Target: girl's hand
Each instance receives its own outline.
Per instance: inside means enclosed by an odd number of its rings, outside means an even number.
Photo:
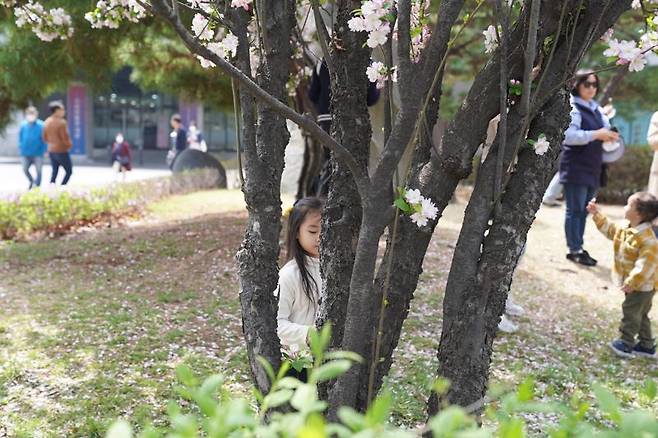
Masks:
[[[625,294],[631,293],[633,291],[631,287],[627,285],[623,285],[621,289]]]
[[[596,203],[596,199],[592,199],[588,204],[586,208],[587,212],[593,215],[597,214],[599,211],[598,205]]]

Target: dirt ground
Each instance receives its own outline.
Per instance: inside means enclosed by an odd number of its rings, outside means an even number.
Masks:
[[[57,239],[0,245],[0,436],[101,436],[109,423],[117,417],[129,418],[136,425],[164,425],[167,401],[180,401],[174,390],[173,368],[187,362],[200,376],[223,372],[231,391],[251,397],[246,359],[241,337],[237,279],[233,258],[242,236],[246,215],[240,193],[234,191],[212,191],[171,198],[153,206],[147,217],[115,228],[85,230]],[[642,406],[658,413],[658,406],[642,397],[639,390],[647,378],[658,377],[657,364],[644,360],[622,361],[612,355],[606,343],[615,338],[624,294],[609,285],[612,245],[588,222],[585,247],[600,262],[596,268],[584,268],[567,261],[563,225],[564,209],[542,207],[528,237],[527,251],[517,271],[512,288],[513,299],[526,309],[526,315],[515,319],[520,331],[497,338],[491,373],[492,388],[511,389],[528,377],[535,379],[538,398],[549,400],[591,399],[591,383],[597,380],[613,390],[626,406]],[[436,352],[441,326],[441,300],[466,201],[461,199],[446,210],[427,253],[424,269],[385,388],[394,395],[393,422],[413,426],[423,423],[425,401],[437,369]],[[542,435],[555,419],[549,415],[528,416],[531,430]],[[612,218],[621,219],[621,207],[602,207]],[[600,414],[592,410],[591,417],[597,420]]]

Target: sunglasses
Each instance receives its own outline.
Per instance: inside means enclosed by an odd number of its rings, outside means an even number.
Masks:
[[[581,84],[586,88],[598,88],[598,86],[597,82],[590,81],[586,81]]]

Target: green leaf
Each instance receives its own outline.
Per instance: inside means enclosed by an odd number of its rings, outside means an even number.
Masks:
[[[326,354],[325,357],[327,360],[342,359],[350,360],[357,363],[363,363],[363,359],[359,354],[349,351],[333,351]]]
[[[322,361],[323,352],[324,350],[322,346],[322,340],[320,335],[316,329],[313,327],[309,329],[310,348],[314,358],[318,361]]]
[[[313,405],[318,398],[317,395],[317,389],[315,385],[309,384],[303,384],[298,387],[293,396],[290,403],[295,410],[302,412],[307,408]]]
[[[271,364],[263,357],[261,356],[257,356],[256,359],[261,365],[267,374],[270,379],[272,383],[276,380],[276,377],[273,369]]]
[[[288,389],[283,389],[275,391],[269,393],[264,399],[263,406],[264,404],[264,409],[267,409],[280,406],[286,403],[290,400],[293,395],[293,391]]]
[[[508,421],[503,423],[500,428],[498,437],[502,438],[525,438],[524,423],[521,419],[517,418],[512,418]]]
[[[113,424],[108,431],[105,438],[132,438],[133,434],[132,433],[132,429],[129,423],[124,420],[120,420],[113,423]]]
[[[204,381],[200,388],[200,392],[205,395],[210,396],[214,396],[217,392],[219,388],[223,385],[224,381],[223,376],[219,375],[213,375],[204,380]]]
[[[452,436],[452,432],[463,430],[473,425],[473,421],[466,413],[463,408],[455,406],[450,406],[443,410],[429,421],[429,425],[435,437],[447,437]]]
[[[605,388],[599,384],[593,384],[593,391],[596,397],[599,406],[610,418],[613,421],[617,424],[621,421],[620,408],[620,404],[619,402],[612,392]]]
[[[523,382],[519,387],[517,393],[519,401],[524,402],[528,402],[534,398],[534,381],[530,378],[526,378]]]
[[[394,202],[395,206],[399,208],[402,212],[408,213],[412,211],[412,208],[404,199],[400,198],[396,198]]]
[[[645,396],[650,400],[654,400],[656,397],[658,390],[657,386],[654,380],[652,379],[647,379],[644,384],[643,390],[642,391]]]
[[[352,362],[348,360],[336,360],[327,363],[318,368],[312,370],[309,380],[312,383],[317,383],[330,380],[335,378],[345,373],[352,366]]]
[[[527,142],[529,145],[534,146],[536,143],[536,141],[531,139],[528,139]]]
[[[438,394],[436,395],[443,395],[447,393],[450,387],[450,381],[447,379],[443,378],[439,378],[433,383],[432,388],[432,390]]]
[[[376,398],[366,412],[366,419],[369,426],[381,425],[385,424],[389,416],[392,403],[392,395],[387,391]]]
[[[337,415],[341,422],[350,429],[355,432],[365,429],[367,425],[365,417],[351,408],[343,406],[339,408]]]
[[[198,385],[198,380],[195,378],[191,369],[189,366],[182,364],[176,367],[176,374],[179,381],[184,385],[188,387],[194,387]]]

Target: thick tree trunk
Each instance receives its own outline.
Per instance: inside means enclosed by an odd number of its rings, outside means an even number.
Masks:
[[[332,154],[332,174],[322,227],[321,246],[321,267],[324,283],[324,295],[317,321],[318,327],[329,321],[333,324],[331,347],[338,347],[343,337],[347,305],[358,237],[362,216],[361,200],[351,173],[345,165],[337,163]],[[338,4],[332,54],[333,74],[331,78],[331,91],[332,136],[352,153],[359,165],[367,169],[371,134],[371,127],[367,105],[367,94],[368,82],[365,72],[369,64],[370,50],[365,46],[366,36],[364,32],[351,32],[346,23],[352,16],[352,11],[360,7],[361,2],[357,0],[340,0]]]
[[[503,196],[503,206],[498,213],[498,221],[488,213],[486,196],[478,193],[477,186],[469,204],[453,262],[445,297],[443,327],[438,356],[440,365],[439,373],[453,382],[447,398],[449,402],[466,405],[476,402],[485,393],[493,342],[498,321],[503,312],[506,295],[528,229],[538,207],[553,167],[550,163],[528,163],[525,155],[525,161],[519,163],[519,172],[513,175]],[[539,105],[551,99],[556,91],[563,87],[561,78],[569,77],[592,42],[608,28],[629,5],[626,1],[604,9],[587,9],[573,32],[576,36],[577,45],[559,44],[541,86],[537,91],[535,103]],[[546,106],[546,113],[534,119],[534,138],[543,131],[555,149],[560,144],[564,129],[569,123],[562,111],[566,114],[568,107],[557,99]],[[434,394],[427,405],[431,415],[439,408],[437,398]],[[534,173],[543,184],[527,180],[519,181],[522,175],[530,176]],[[495,220],[485,239],[484,235],[490,216]],[[528,173],[522,165],[540,166]],[[487,176],[487,162],[478,181]],[[506,250],[496,247],[505,243],[502,239],[506,232]],[[483,179],[482,191],[492,192]],[[510,280],[495,285],[493,278]],[[524,137],[507,143],[515,146]],[[524,187],[529,193],[519,193]],[[515,223],[519,230],[512,230]],[[493,294],[490,288],[498,288]],[[512,111],[510,118],[514,124]],[[559,151],[553,150],[555,157]]]
[[[240,299],[244,332],[250,364],[258,390],[264,392],[268,391],[270,383],[266,374],[256,358],[261,355],[277,370],[281,364],[280,347],[276,329],[277,300],[273,293],[278,281],[278,264],[281,210],[280,186],[284,163],[283,159],[289,136],[285,119],[274,112],[270,107],[258,102],[256,106],[252,97],[241,92],[242,116],[245,137],[249,136],[250,140],[245,142],[244,159],[245,183],[243,187],[249,216],[244,239],[236,257],[240,282]],[[260,19],[263,53],[257,76],[258,85],[285,103],[287,97],[286,84],[288,77],[288,64],[291,51],[289,38],[294,20],[294,2],[290,0],[261,0],[256,3]],[[245,63],[249,58],[248,52],[240,52]],[[255,142],[251,139],[255,129]]]
[[[526,236],[552,174],[553,164],[559,153],[564,131],[569,123],[568,93],[564,90],[551,101],[545,111],[538,115],[532,125],[529,137],[535,138],[541,133],[545,134],[551,145],[550,150],[543,156],[536,155],[530,146],[522,147],[517,166],[501,199],[501,207],[493,217],[493,223],[483,241],[482,253],[477,255],[479,261],[470,282],[462,280],[447,291],[444,303],[444,318],[443,333],[439,352],[440,374],[450,380],[451,386],[447,401],[465,406],[475,402],[484,396],[497,326],[505,307],[505,303],[514,271],[526,240]],[[430,398],[429,409],[431,415],[438,410],[438,398],[434,395]],[[466,214],[464,224],[475,214],[481,214],[472,210]],[[490,174],[486,180],[493,180]]]
[[[460,180],[470,174],[473,156],[486,135],[488,121],[498,113],[498,58],[494,55],[491,60],[476,77],[464,103],[446,131],[438,156],[421,131],[422,143],[417,145],[407,186],[420,189],[422,193],[435,201],[440,216],[452,197]],[[391,253],[391,235],[377,276],[376,285],[377,296],[381,297],[390,261],[392,274],[389,285],[383,325],[384,329],[381,340],[380,358],[375,377],[375,390],[379,389],[392,363],[393,352],[397,345],[422,268],[423,259],[438,220],[423,228],[419,228],[403,215],[398,226],[398,235]],[[518,26],[513,34],[519,41],[508,57],[511,68],[519,74],[522,70],[522,26]],[[438,111],[438,98],[431,102],[427,115],[427,125],[433,127]],[[477,117],[473,116],[473,108],[478,108]]]

